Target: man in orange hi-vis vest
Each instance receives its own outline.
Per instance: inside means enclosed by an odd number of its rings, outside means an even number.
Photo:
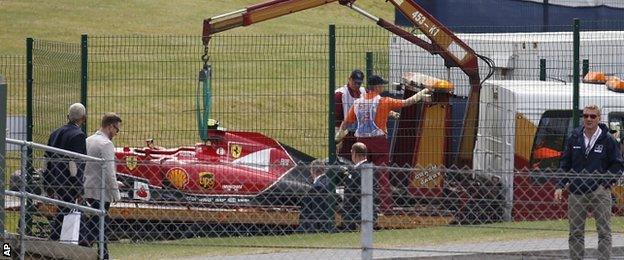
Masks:
[[[364,143],[368,149],[370,161],[375,165],[387,165],[389,162],[389,144],[387,138],[387,123],[390,111],[397,110],[404,107],[413,105],[422,100],[428,101],[430,98],[430,89],[425,88],[409,98],[403,100],[380,96],[388,82],[378,75],[374,75],[368,78],[367,87],[368,93],[356,100],[336,133],[335,139],[338,144],[348,134],[347,125],[357,122],[357,128],[355,132],[355,136],[358,142]],[[379,174],[379,184],[380,210],[386,210],[390,209],[391,203],[390,184],[387,172],[381,171]]]

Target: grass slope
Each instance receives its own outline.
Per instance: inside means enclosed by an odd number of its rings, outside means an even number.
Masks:
[[[25,0],[0,0],[0,55],[10,55],[23,54],[25,49],[25,38],[30,37],[59,41],[78,42],[81,34],[102,35],[201,35],[203,19],[240,9],[261,2],[260,0],[233,0],[223,1],[219,0],[197,1],[184,0],[178,1],[154,0],[141,0],[123,1],[101,0],[88,1],[72,0],[45,1]],[[360,15],[340,5],[336,2],[314,9],[268,21],[243,29],[235,29],[223,34],[250,34],[269,35],[274,34],[326,32],[328,24],[347,25],[367,25],[372,23]],[[383,1],[358,1],[358,5],[377,15],[391,19],[393,7]]]

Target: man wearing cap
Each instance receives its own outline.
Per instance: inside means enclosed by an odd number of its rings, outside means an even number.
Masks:
[[[358,141],[366,145],[370,160],[375,165],[385,165],[389,163],[389,144],[387,140],[387,123],[390,111],[397,110],[407,106],[411,106],[424,99],[428,100],[430,96],[430,90],[425,88],[407,99],[403,100],[380,96],[388,82],[378,75],[373,75],[368,80],[367,88],[368,92],[360,98],[354,101],[354,105],[349,110],[345,119],[336,133],[335,140],[339,143],[348,133],[347,126],[357,122],[357,127],[354,134]],[[380,188],[381,209],[388,209],[391,203],[389,182],[387,173],[381,173],[379,181]]]
[[[363,96],[366,92],[364,87],[361,87],[364,79],[364,73],[358,69],[354,69],[350,75],[347,84],[335,90],[335,122],[336,131],[343,121],[349,110],[352,106],[355,100]],[[348,132],[343,139],[341,145],[337,146],[337,155],[344,158],[349,158],[351,146],[356,142],[356,138],[353,136],[357,127],[357,122],[345,126]]]

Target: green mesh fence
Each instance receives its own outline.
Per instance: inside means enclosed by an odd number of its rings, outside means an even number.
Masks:
[[[229,36],[215,37],[211,42],[209,55],[212,66],[212,118],[219,120],[222,126],[230,130],[260,132],[312,155],[321,156],[325,154],[327,105],[327,37],[323,35],[285,35],[281,36]],[[89,117],[94,118],[107,111],[117,111],[124,120],[123,134],[119,138],[119,145],[143,146],[143,140],[153,138],[158,145],[169,147],[193,144],[200,141],[197,131],[196,112],[196,100],[198,84],[197,75],[202,66],[201,58],[203,47],[200,37],[90,37],[89,42]],[[96,122],[90,121],[89,129],[96,128]]]
[[[328,34],[313,35],[241,36],[216,36],[210,43],[209,54],[212,71],[212,118],[218,119],[222,126],[230,130],[260,132],[314,156],[326,156],[328,102],[327,97]],[[197,75],[202,66],[201,57],[203,49],[200,38],[188,36],[134,36],[130,37],[110,36],[89,37],[89,117],[94,119],[106,111],[117,111],[124,119],[124,133],[119,138],[121,145],[135,146],[143,144],[143,140],[153,138],[157,144],[168,147],[192,144],[199,141],[196,118]],[[380,74],[388,75],[387,60],[389,33],[378,27],[354,27],[350,28],[339,28],[336,33],[337,51],[337,85],[344,84],[351,70],[356,68],[365,69],[365,52],[373,52],[377,58],[376,63]],[[96,120],[89,120],[89,130],[97,127]]]
[[[148,36],[106,37],[89,37],[89,95],[88,114],[91,119],[88,128],[91,133],[99,128],[99,118],[106,112],[116,112],[123,118],[123,133],[116,139],[119,146],[142,146],[145,139],[154,138],[158,144],[163,146],[192,145],[196,141],[194,127],[196,79],[200,66],[199,60],[200,52],[199,37],[152,37]]]
[[[80,45],[76,43],[69,43],[41,40],[36,39],[33,43],[33,83],[32,110],[33,129],[32,133],[34,142],[46,144],[50,133],[55,129],[67,123],[67,109],[72,103],[81,102],[81,89],[80,85],[81,79],[80,61],[81,61]]]
[[[371,52],[374,58],[373,67],[373,73],[387,78],[389,74],[388,60],[389,56],[390,41],[392,33],[380,27],[365,26],[351,27],[339,27],[336,28],[336,47],[337,57],[336,66],[337,84],[341,86],[346,83],[350,74],[353,69],[358,68],[365,72],[366,66],[366,53]]]
[[[594,28],[603,28],[611,26],[616,26],[624,24],[624,21],[619,20],[615,21],[580,21],[580,36],[591,37],[592,41],[591,44],[581,42],[581,58],[585,61],[584,69],[588,71],[600,71],[604,72],[608,75],[624,78],[624,60],[621,58],[624,57],[624,48],[622,47],[624,40],[624,33],[621,31],[599,31]]]
[[[24,56],[0,56],[0,74],[4,77],[8,87],[7,94],[8,94],[7,125],[8,130],[7,137],[17,139],[25,139],[26,133],[26,92],[25,81],[26,75],[25,71],[26,57]],[[8,150],[13,150],[16,148],[9,145]]]
[[[6,124],[7,130],[7,138],[19,139],[26,140],[26,105],[25,70],[26,56],[16,55],[14,56],[0,56],[0,73],[4,78],[7,85],[7,120]],[[11,187],[11,178],[12,174],[20,169],[19,147],[11,144],[6,144],[5,166],[5,168],[0,170],[4,177],[5,189]],[[8,233],[17,231],[19,214],[16,212],[9,212],[5,211],[4,219],[5,229]],[[6,199],[8,206],[14,200]]]
[[[215,36],[209,47],[209,55],[212,68],[212,82],[211,117],[219,120],[222,126],[230,130],[259,132],[316,157],[327,157],[328,69],[328,34],[306,35],[294,34],[270,36]],[[89,133],[97,130],[100,116],[106,111],[115,111],[124,118],[123,134],[116,138],[120,146],[142,146],[145,139],[154,139],[157,145],[168,147],[193,144],[200,141],[197,131],[196,108],[198,86],[197,75],[202,66],[201,57],[203,50],[200,37],[191,36],[97,36],[88,38],[88,95]],[[456,153],[463,123],[463,109],[469,88],[466,76],[457,68],[446,68],[443,60],[377,26],[339,27],[336,31],[336,87],[345,84],[350,72],[356,68],[366,70],[366,52],[373,53],[372,72],[381,75],[392,82],[400,82],[406,72],[418,72],[451,81],[455,84],[453,104],[450,146],[448,154]],[[568,29],[568,32],[504,34],[458,34],[461,38],[478,53],[491,58],[495,62],[490,80],[538,80],[572,83],[572,25],[552,26],[558,29]],[[35,41],[34,54],[35,75],[34,116],[34,139],[44,141],[49,131],[64,121],[65,109],[69,103],[78,101],[80,96],[79,45],[42,41]],[[584,70],[601,70],[614,75],[619,73],[619,32],[584,31],[581,35],[581,60],[585,62]],[[482,80],[491,70],[481,60],[479,66]],[[587,21],[587,28],[599,28],[600,22]],[[389,87],[390,94],[401,94]]]

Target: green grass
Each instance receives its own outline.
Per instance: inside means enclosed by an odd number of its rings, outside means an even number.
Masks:
[[[29,37],[68,42],[79,42],[80,34],[102,35],[201,35],[203,19],[240,9],[263,1],[259,0],[197,1],[183,0],[179,1],[151,0],[118,1],[106,0],[83,1],[75,0],[43,1],[25,0],[1,0],[0,5],[0,55],[8,55],[23,54],[25,49],[25,38]],[[361,25],[372,24],[370,21],[336,2],[318,8],[260,23],[244,29],[235,29],[221,34],[239,34],[262,35],[281,34],[308,34],[326,32],[328,24],[347,25]],[[392,5],[379,1],[358,1],[358,5],[377,15],[392,19],[393,11]]]
[[[360,233],[337,233],[335,234],[303,234],[276,236],[243,237],[225,238],[204,238],[159,242],[152,242],[143,244],[121,243],[114,243],[110,245],[111,254],[116,258],[127,259],[163,259],[199,256],[231,255],[288,251],[303,247],[308,248],[355,248],[359,247]],[[392,248],[411,247],[464,243],[471,243],[552,238],[566,238],[568,231],[567,220],[555,220],[551,221],[533,221],[509,223],[498,223],[485,225],[432,227],[408,230],[389,230],[374,232],[375,247],[386,248]],[[624,233],[624,217],[615,217],[612,223],[613,233]],[[591,218],[587,223],[588,234],[595,233],[595,221]]]

